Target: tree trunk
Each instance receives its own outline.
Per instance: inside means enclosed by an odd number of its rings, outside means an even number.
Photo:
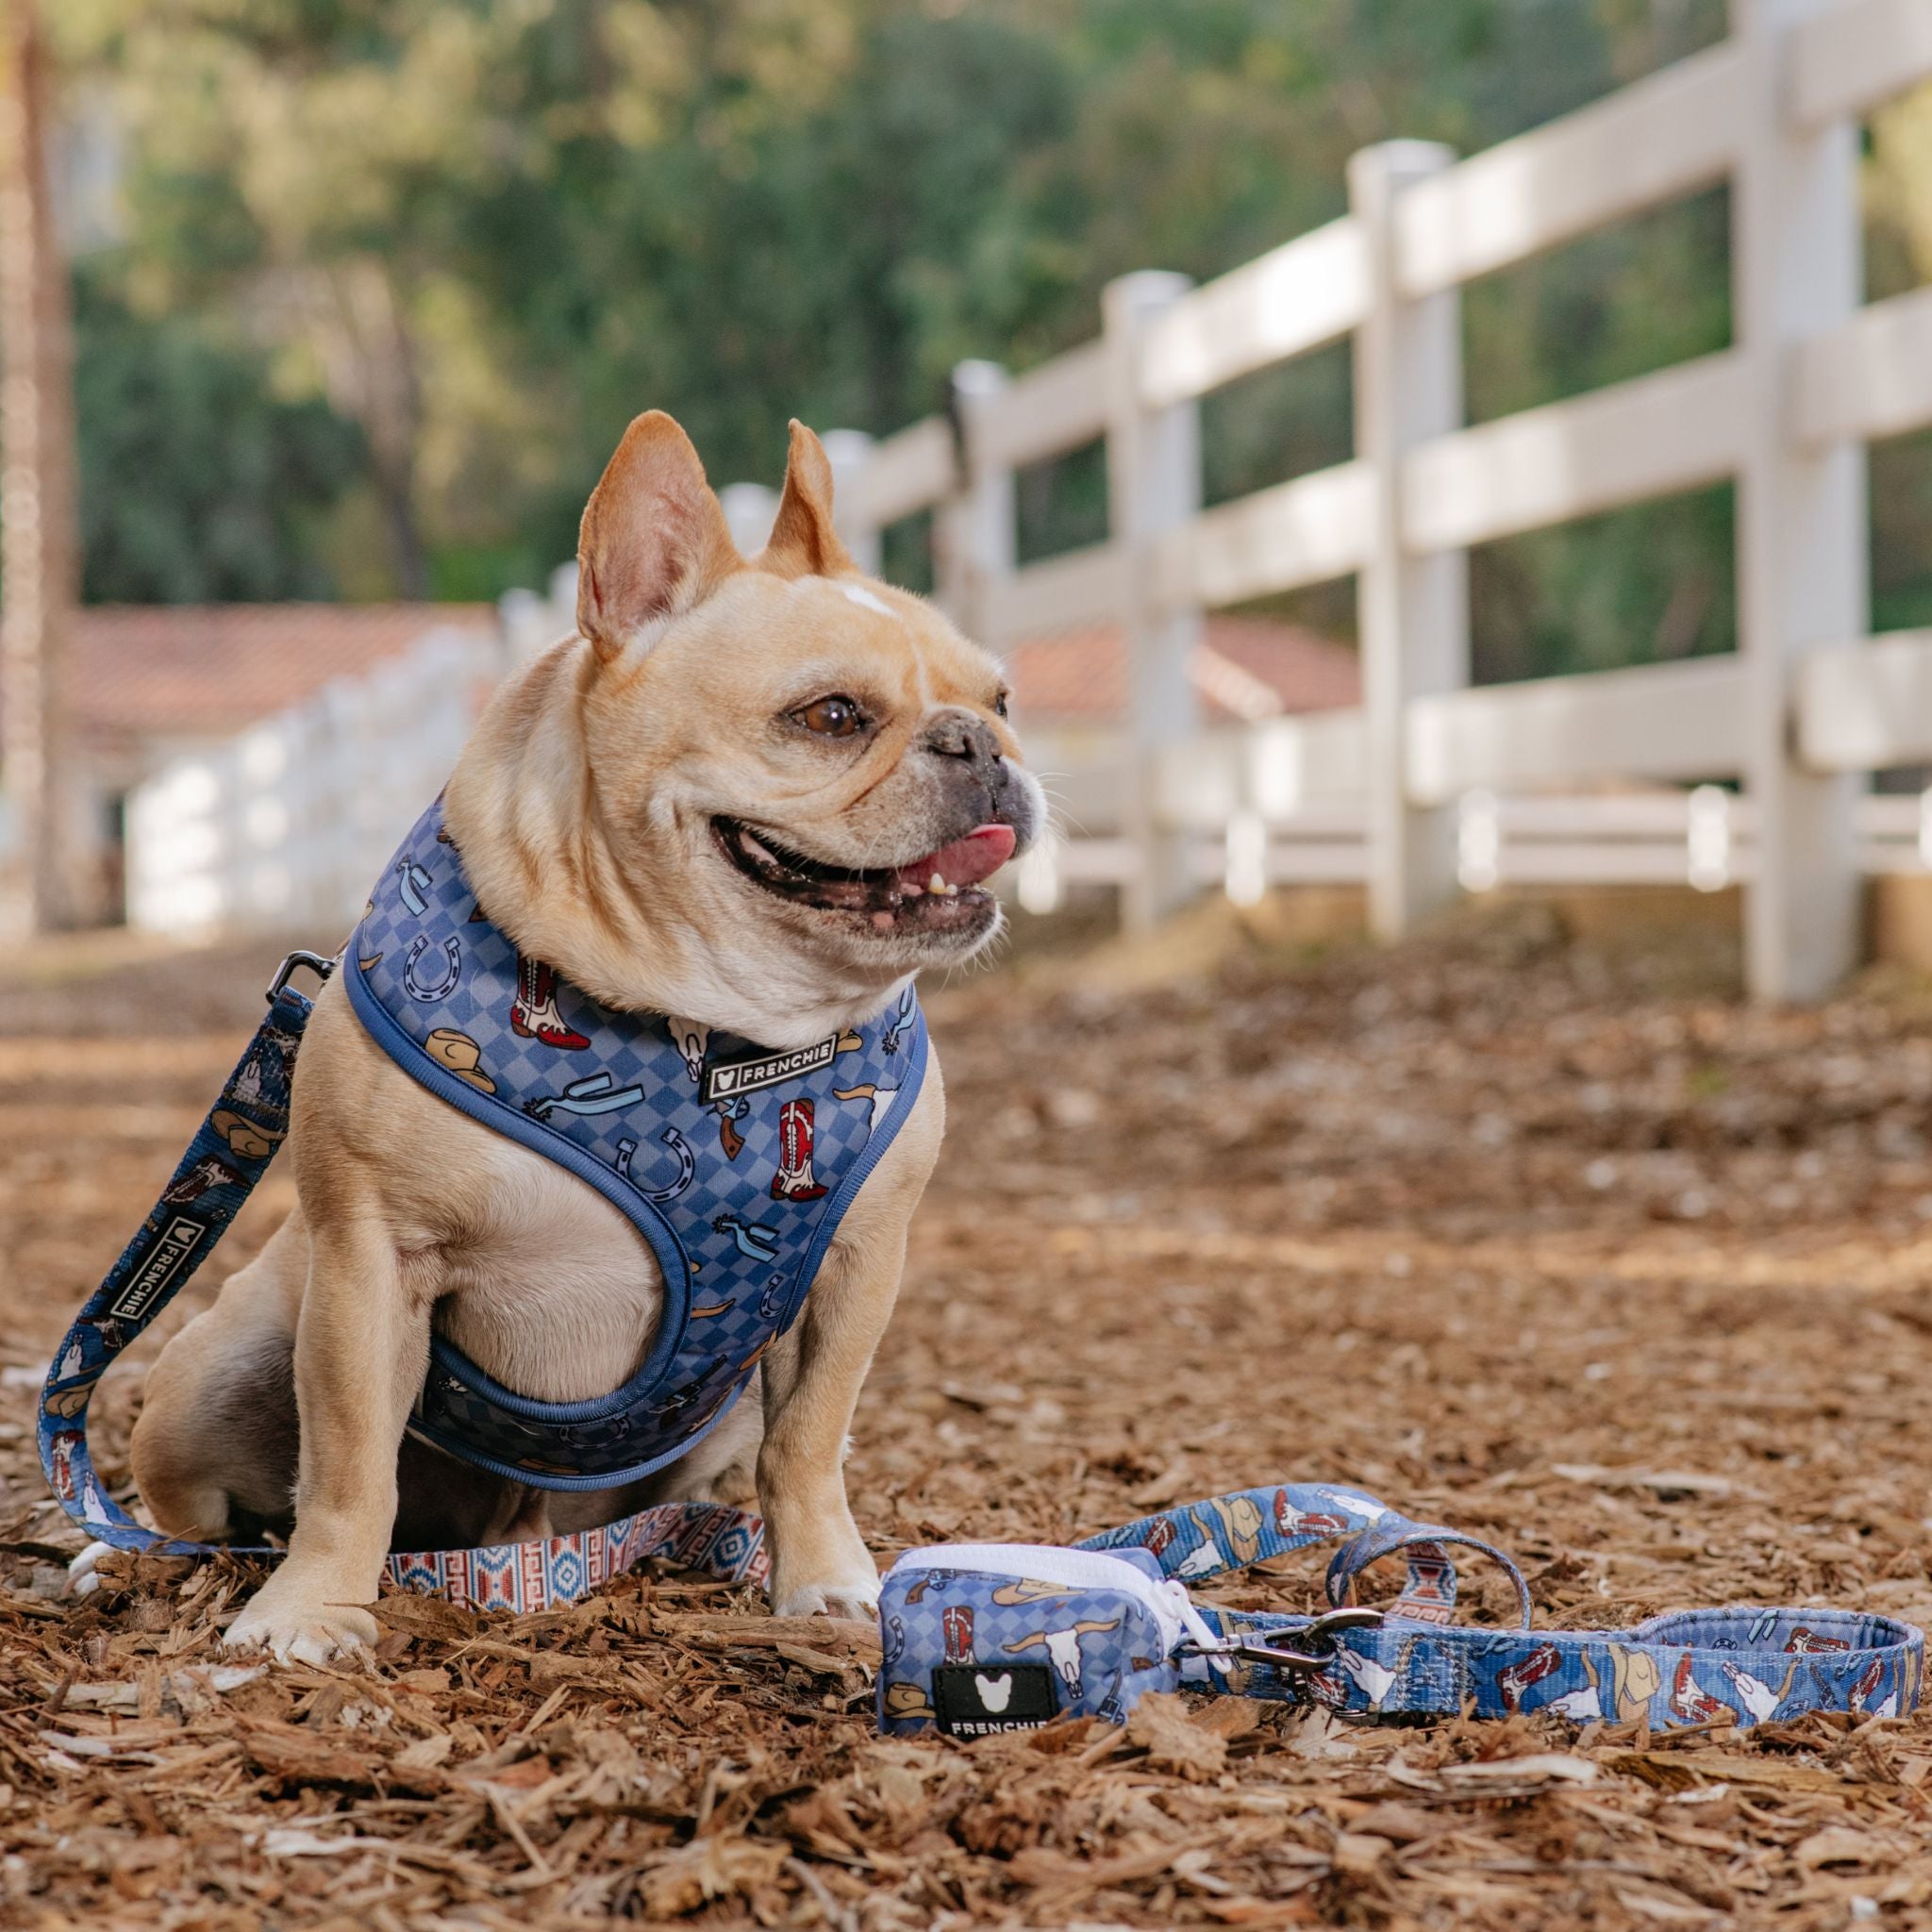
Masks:
[[[78,597],[79,566],[72,389],[73,341],[70,288],[52,215],[47,168],[49,76],[33,0],[4,0],[4,41],[0,41],[0,785],[4,785],[8,819],[0,833],[0,916],[14,932],[45,930],[69,922],[79,908],[66,871],[65,735],[59,676]]]

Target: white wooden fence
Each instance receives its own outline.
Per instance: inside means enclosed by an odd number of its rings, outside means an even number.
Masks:
[[[1111,835],[1063,847],[1060,875],[1117,880],[1135,918],[1156,917],[1207,879],[1364,879],[1376,928],[1391,935],[1456,891],[1497,879],[1748,880],[1748,963],[1754,988],[1773,997],[1821,992],[1855,957],[1859,873],[1924,864],[1917,801],[1863,797],[1865,774],[1932,759],[1932,630],[1869,641],[1863,443],[1932,424],[1932,290],[1861,308],[1858,117],[1932,73],[1932,0],[1735,0],[1731,40],[1557,122],[1464,161],[1431,144],[1393,142],[1358,154],[1349,171],[1350,214],[1196,289],[1171,275],[1130,275],[1106,291],[1100,339],[1015,378],[982,363],[958,372],[959,459],[947,424],[931,418],[847,458],[841,513],[858,543],[898,520],[932,508],[940,598],[995,647],[1076,623],[1118,622],[1132,646],[1134,769],[1066,776],[1076,818]],[[1457,303],[1463,283],[1725,178],[1732,184],[1736,341],[1729,350],[1551,406],[1464,428]],[[1736,657],[1470,690],[1466,557],[1470,546],[1731,478],[1738,480],[1739,653]],[[1364,700],[1359,709],[1201,734],[1184,668],[1205,609],[1350,575],[1357,579]],[[1344,337],[1354,338],[1356,458],[1205,511],[1200,498],[1199,399],[1209,391]],[[1014,472],[1102,436],[1107,441],[1110,530],[1104,544],[1016,567]],[[1618,781],[1706,787],[1648,797],[1544,797]],[[1050,899],[1055,878],[1036,866],[1031,890]],[[1741,799],[1707,784],[1741,779]]]
[[[177,935],[298,928],[330,943],[346,933],[401,838],[446,780],[487,692],[503,669],[497,650],[472,631],[432,630],[414,647],[359,678],[336,680],[310,699],[250,728],[215,753],[180,758],[130,794],[126,810],[128,924]]]
[[[1269,880],[1362,879],[1376,929],[1391,935],[1464,887],[1593,878],[1746,883],[1748,977],[1762,995],[1820,993],[1856,956],[1860,873],[1926,867],[1932,825],[1917,801],[1868,796],[1869,773],[1932,760],[1932,630],[1869,639],[1864,443],[1932,424],[1932,289],[1861,307],[1858,118],[1932,73],[1932,0],[1734,0],[1731,40],[1561,120],[1469,159],[1409,141],[1368,148],[1350,164],[1350,213],[1199,288],[1164,272],[1128,275],[1107,289],[1098,339],[1016,377],[982,361],[956,373],[954,421],[930,417],[877,442],[850,431],[828,438],[847,544],[873,564],[887,526],[931,510],[938,598],[994,649],[1075,624],[1119,624],[1130,646],[1133,700],[1126,770],[1066,774],[1074,817],[1105,833],[1048,849],[1022,874],[1023,901],[1049,904],[1064,878],[1119,884],[1131,919],[1153,920],[1211,878],[1246,896]],[[1551,406],[1464,428],[1458,290],[1472,279],[1726,178],[1732,184],[1735,344],[1727,350]],[[1739,650],[1735,656],[1481,689],[1468,688],[1467,556],[1470,546],[1728,479],[1738,481]],[[1207,609],[1351,575],[1357,582],[1364,697],[1360,708],[1202,733],[1186,668]],[[1355,358],[1355,458],[1210,508],[1201,507],[1200,398],[1216,389],[1348,336]],[[1104,543],[1021,567],[1015,562],[1015,473],[1101,437],[1106,443],[1110,530]],[[193,786],[175,771],[141,794],[132,825],[135,917],[178,924],[157,850],[179,835],[163,796]],[[329,756],[370,774],[384,758],[349,745],[358,731],[410,736],[381,703],[340,725]],[[771,494],[742,484],[724,493],[742,541],[758,541]],[[225,800],[225,824],[256,826],[250,803]],[[1088,792],[1116,801],[1112,816],[1080,809]],[[1659,787],[1650,794],[1591,796],[1616,784]]]

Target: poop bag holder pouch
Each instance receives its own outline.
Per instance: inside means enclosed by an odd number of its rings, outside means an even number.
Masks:
[[[944,1544],[903,1555],[881,1581],[879,1723],[888,1734],[936,1728],[958,1737],[1033,1727],[1060,1715],[1092,1715],[1123,1723],[1142,1694],[1190,1686],[1294,1699],[1309,1693],[1304,1678],[1335,1662],[1341,1630],[1382,1621],[1379,1613],[1347,1607],[1355,1575],[1369,1563],[1399,1550],[1408,1558],[1408,1580],[1394,1611],[1447,1619],[1455,1600],[1455,1574],[1443,1543],[1469,1543],[1497,1560],[1517,1584],[1524,1623],[1529,1621],[1527,1589],[1506,1554],[1451,1528],[1412,1523],[1370,1495],[1335,1486],[1289,1484],[1245,1491],[1174,1507],[1070,1547],[1019,1544]],[[1239,1612],[1193,1604],[1187,1585],[1320,1543],[1341,1543],[1327,1573],[1328,1612],[1314,1617]],[[1261,1641],[1291,1635],[1291,1651]]]
[[[880,1608],[883,1657],[878,1682],[879,1723],[885,1733],[908,1733],[934,1726],[945,1734],[968,1737],[1041,1725],[1060,1714],[1093,1715],[1122,1723],[1143,1692],[1178,1688],[1186,1645],[1217,1641],[1180,1583],[1164,1577],[1158,1556],[1138,1547],[1105,1552],[1055,1546],[954,1544],[907,1553],[882,1579]]]

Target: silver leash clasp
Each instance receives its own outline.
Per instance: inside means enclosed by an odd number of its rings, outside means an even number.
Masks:
[[[266,991],[265,998],[271,1006],[286,988],[294,972],[305,968],[314,973],[319,981],[325,983],[332,974],[334,962],[328,958],[308,950],[298,949],[288,954],[282,961]]]
[[[1303,1672],[1320,1671],[1333,1660],[1340,1637],[1348,1630],[1379,1627],[1385,1619],[1380,1609],[1351,1607],[1327,1611],[1301,1626],[1259,1634],[1246,1633],[1228,1640],[1226,1652],[1245,1661],[1265,1663],[1276,1668]],[[1282,1640],[1294,1640],[1295,1648]]]

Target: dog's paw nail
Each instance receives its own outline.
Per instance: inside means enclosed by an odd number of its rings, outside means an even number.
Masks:
[[[83,1596],[99,1589],[101,1582],[97,1570],[100,1558],[111,1553],[112,1546],[103,1541],[96,1541],[91,1542],[70,1561],[68,1568],[67,1592],[74,1596]]]
[[[279,1662],[323,1667],[337,1659],[369,1650],[376,1640],[375,1624],[368,1613],[346,1606],[284,1613],[271,1607],[259,1610],[252,1604],[227,1629],[223,1641],[229,1650],[266,1650]]]
[[[774,1603],[774,1614],[780,1616],[822,1616],[851,1621],[869,1622],[877,1619],[876,1591],[868,1591],[862,1588],[811,1585],[792,1589]]]

